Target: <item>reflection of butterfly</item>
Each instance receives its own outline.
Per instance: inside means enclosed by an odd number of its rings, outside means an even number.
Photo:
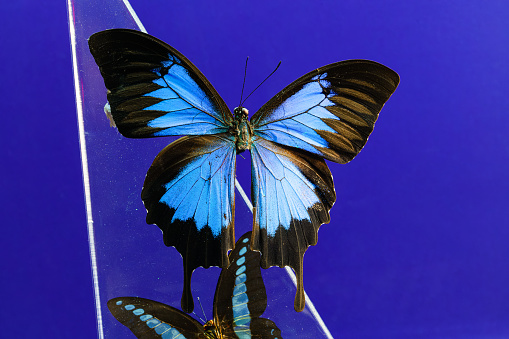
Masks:
[[[213,319],[202,325],[197,321],[186,314],[173,307],[151,300],[133,297],[120,297],[108,301],[108,307],[117,320],[126,326],[139,338],[173,338],[177,339],[196,338],[281,338],[281,332],[274,322],[260,317],[263,313],[267,305],[266,293],[260,270],[260,253],[250,249],[249,241],[250,231],[238,240],[234,250],[229,255],[229,266],[221,271],[214,298]]]
[[[184,289],[182,301],[183,310],[190,312],[193,308],[190,286],[191,274],[196,267],[227,266],[227,252],[234,245],[234,191],[235,155],[247,149],[252,153],[252,199],[255,206],[252,247],[262,252],[261,266],[265,268],[275,265],[292,267],[298,276],[298,286],[294,309],[303,310],[305,302],[302,281],[302,260],[307,247],[317,243],[317,231],[321,224],[329,222],[329,211],[336,199],[331,173],[323,159],[345,164],[355,157],[365,144],[383,105],[394,91],[399,81],[398,75],[387,67],[371,61],[353,60],[334,63],[315,70],[294,81],[270,100],[248,121],[246,108],[236,108],[233,116],[225,103],[202,73],[183,55],[167,44],[149,35],[135,31],[122,29],[99,32],[90,37],[89,46],[104,78],[112,115],[120,133],[126,137],[139,138],[188,134],[161,150],[148,171],[141,196],[148,212],[147,222],[156,224],[162,229],[166,246],[175,246],[184,258]]]

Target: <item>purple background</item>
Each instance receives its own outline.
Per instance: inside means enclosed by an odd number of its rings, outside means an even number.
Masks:
[[[282,59],[281,69],[245,103],[253,112],[281,88],[309,70],[339,60],[361,57],[378,61],[396,70],[403,80],[383,111],[371,139],[359,157],[346,166],[331,164],[339,200],[331,211],[332,223],[321,227],[318,246],[311,248],[305,256],[305,287],[335,338],[509,338],[509,190],[509,130],[508,3],[475,1],[450,1],[404,2],[396,1],[276,2],[266,5],[235,1],[201,7],[158,0],[149,5],[138,0],[132,3],[149,32],[178,48],[200,68],[232,108],[238,102],[245,56],[251,56],[246,91],[251,90]],[[66,7],[64,2],[4,1],[0,6],[3,33],[0,37],[1,113],[5,118],[0,125],[1,146],[2,232],[0,247],[2,276],[0,318],[1,337],[90,338],[96,337],[95,319],[88,249]]]

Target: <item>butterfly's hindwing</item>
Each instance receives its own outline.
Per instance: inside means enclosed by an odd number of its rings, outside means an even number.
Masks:
[[[281,331],[273,321],[269,319],[261,318],[255,318],[251,323],[250,327],[251,327],[251,338],[262,339],[282,339]],[[239,336],[240,339],[246,339],[244,338]]]
[[[131,30],[107,30],[92,35],[89,40],[90,49],[99,67],[108,91],[108,99],[115,124],[124,136],[137,138],[176,135],[196,135],[222,133],[227,131],[233,118],[226,105],[209,82],[197,68],[179,52],[165,43],[147,34]]]
[[[329,211],[336,199],[331,174],[323,159],[293,148],[283,147],[269,141],[256,137],[251,150],[252,158],[252,199],[255,206],[253,239],[254,249],[262,252],[261,267],[266,268],[276,265],[281,267],[286,266],[292,267],[297,274],[298,282],[298,289],[295,304],[296,310],[302,310],[304,306],[304,296],[302,282],[302,264],[304,253],[309,246],[317,244],[317,231],[321,224],[330,222]]]
[[[381,109],[399,83],[399,77],[395,72],[384,66],[375,62],[364,60],[348,60],[322,67],[303,76],[289,85],[264,105],[251,119],[256,135],[280,144],[301,149],[339,163],[347,163],[357,155],[366,143]]]
[[[122,297],[109,300],[107,306],[116,319],[131,330],[137,338],[144,339],[206,339],[202,324],[197,321],[186,314],[172,307],[152,300],[134,297]]]
[[[184,263],[184,289],[182,301],[182,309],[191,312],[193,308],[193,303],[190,288],[191,275],[195,268],[215,266],[226,267],[228,263],[227,252],[234,246],[234,185],[235,163],[235,146],[229,135],[210,135],[208,136],[182,137],[162,150],[154,161],[147,174],[142,193],[142,198],[147,209],[147,223],[158,225],[163,232],[164,241],[167,246],[173,246],[181,253]]]
[[[214,317],[222,330],[223,335],[227,338],[281,338],[281,332],[273,322],[260,317],[267,307],[267,299],[265,286],[262,278],[260,266],[260,253],[251,249],[251,231],[241,237],[237,242],[234,249],[229,256],[230,263],[227,269],[222,270],[218,283],[214,299]]]

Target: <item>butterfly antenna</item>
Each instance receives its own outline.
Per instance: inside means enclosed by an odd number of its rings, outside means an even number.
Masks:
[[[240,108],[242,104],[242,100],[244,88],[246,79],[247,71],[247,67],[249,56],[246,58],[245,71],[243,83],[241,95],[239,106]]]
[[[198,318],[201,322],[205,323],[207,322],[203,319],[193,310],[192,313],[193,314],[197,317],[195,318]]]
[[[204,320],[205,323],[208,321],[207,318],[206,314],[205,314],[201,301],[199,297],[197,297],[198,301],[200,305],[200,307],[205,318],[205,322]]]
[[[261,83],[248,95],[244,101],[242,101],[240,106],[238,107],[242,107],[243,103],[257,90],[260,86],[274,74],[280,66],[281,64],[281,60],[276,67]]]

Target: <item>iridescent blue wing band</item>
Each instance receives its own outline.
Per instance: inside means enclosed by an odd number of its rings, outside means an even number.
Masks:
[[[142,339],[205,339],[206,337],[202,325],[197,321],[186,314],[172,307],[152,300],[134,297],[120,297],[109,300],[107,304],[110,311],[117,320],[130,329],[137,338]]]
[[[163,232],[164,243],[168,246],[174,246],[183,257],[184,269],[184,287],[182,301],[182,309],[187,312],[193,311],[193,301],[190,288],[191,275],[195,268],[202,266],[206,268],[212,266],[226,267],[228,263],[227,252],[234,247],[234,205],[235,146],[230,135],[216,135],[183,137],[169,145],[159,153],[148,171],[142,192],[142,199],[147,209],[147,223],[158,225]]]
[[[373,128],[378,115],[384,104],[395,90],[399,82],[399,76],[392,70],[376,62],[365,60],[349,60],[328,65],[306,74],[289,85],[264,105],[251,119],[256,135],[280,144],[301,149],[338,163],[346,163],[353,159],[364,146]]]
[[[108,99],[113,119],[120,133],[127,137],[138,138],[177,135],[197,135],[221,133],[226,132],[233,119],[232,115],[224,102],[202,73],[182,54],[159,39],[138,31],[123,29],[100,31],[89,38],[90,50],[102,74],[108,93]]]

